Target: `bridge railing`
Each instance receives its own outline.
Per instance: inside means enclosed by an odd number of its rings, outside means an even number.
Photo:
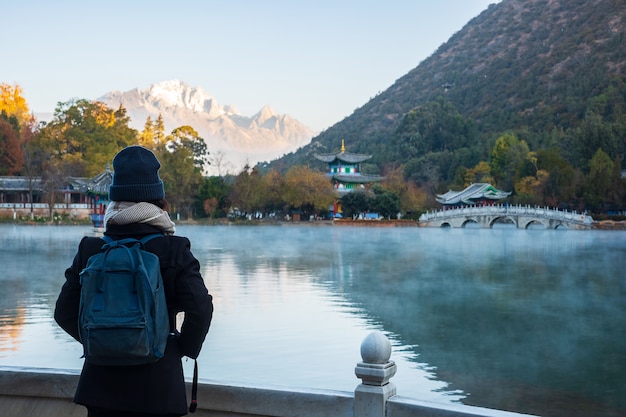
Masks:
[[[216,382],[201,382],[198,386],[198,408],[193,416],[200,417],[218,416],[239,417],[273,416],[278,417],[416,417],[424,416],[451,417],[520,417],[528,415],[457,404],[438,404],[398,396],[394,385],[390,380],[396,373],[395,361],[390,361],[391,343],[381,332],[376,331],[369,334],[361,345],[362,362],[356,363],[355,374],[363,382],[357,386],[353,394],[348,392],[302,389],[295,390],[245,385],[235,385]],[[86,409],[71,402],[79,376],[76,371],[65,371],[0,367],[0,416],[5,417],[22,417],[26,416],[49,417],[85,417]]]
[[[576,211],[560,210],[556,208],[525,205],[513,205],[499,204],[488,206],[470,206],[429,211],[421,215],[419,220],[424,222],[461,216],[482,215],[522,215],[532,217],[537,217],[564,221],[565,222],[578,223],[588,225],[593,224],[593,219],[589,216],[583,213],[579,213]]]

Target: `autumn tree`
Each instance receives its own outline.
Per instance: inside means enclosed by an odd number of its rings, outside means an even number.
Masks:
[[[385,174],[383,184],[386,189],[397,194],[400,200],[400,210],[405,213],[412,213],[424,208],[425,198],[425,193],[420,189],[416,185],[413,181],[407,180],[404,179],[403,171],[401,167],[397,167],[388,170]]]
[[[21,171],[23,164],[23,152],[20,143],[18,119],[14,116],[8,116],[4,109],[0,114],[0,175],[15,175]]]
[[[82,176],[90,177],[102,172],[118,151],[127,146],[137,144],[137,131],[128,127],[129,119],[122,107],[116,110],[110,109],[102,103],[80,99],[61,103],[57,107],[52,121],[40,130],[36,138],[37,143],[50,157],[50,163],[55,163],[65,175]]]
[[[287,205],[297,209],[301,209],[305,212],[320,211],[326,211],[334,202],[336,197],[334,189],[330,180],[324,173],[312,170],[305,166],[294,166],[289,169],[285,175],[285,187],[284,198]]]
[[[246,164],[242,170],[234,179],[234,180],[229,197],[233,207],[237,208],[242,214],[252,213],[256,210],[261,209],[261,198],[262,192],[258,192],[261,188],[261,177],[259,171],[255,168],[251,168]]]
[[[278,210],[279,211],[283,209],[284,204],[283,195],[285,187],[285,181],[281,174],[276,169],[270,169],[261,179],[261,186],[263,191],[262,200],[262,205],[268,210],[274,211]]]
[[[22,94],[22,90],[20,86],[16,84],[12,86],[5,83],[0,83],[0,112],[4,111],[9,116],[15,116],[17,120],[18,126],[25,126],[32,118],[28,105]]]
[[[190,126],[186,125],[175,128],[166,138],[166,141],[170,150],[174,150],[180,147],[185,148],[191,153],[194,167],[201,173],[204,171],[205,165],[209,165],[209,154],[207,146],[203,138],[200,137],[197,131]]]
[[[166,145],[158,147],[155,152],[161,163],[160,175],[165,185],[166,196],[174,212],[180,213],[187,218],[191,216],[196,193],[203,180],[202,175],[203,165],[207,154],[206,145],[203,140],[194,129],[188,126],[183,126],[173,130],[171,134],[167,136]]]
[[[515,184],[515,201],[519,204],[526,204],[539,205],[543,203],[543,198],[549,177],[549,172],[540,169],[534,176],[526,176],[518,180]]]
[[[154,128],[152,120],[150,116],[148,116],[144,125],[143,130],[139,133],[138,140],[139,145],[149,149],[155,149],[155,145],[156,145]]]
[[[488,162],[482,161],[472,168],[466,169],[463,176],[463,187],[466,187],[474,183],[487,183],[491,184],[495,181],[491,175],[491,167]]]
[[[168,139],[165,133],[165,127],[162,115],[160,113],[158,117],[154,122],[149,115],[146,119],[143,130],[139,133],[138,142],[140,145],[152,150],[165,146]]]

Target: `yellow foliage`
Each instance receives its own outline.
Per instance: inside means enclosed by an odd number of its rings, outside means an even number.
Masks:
[[[18,120],[20,126],[24,126],[31,118],[30,111],[26,101],[22,94],[22,90],[20,86],[16,84],[14,86],[4,83],[0,83],[0,112],[4,110],[10,116],[15,116]]]
[[[99,125],[107,128],[112,127],[115,123],[116,119],[113,111],[107,107],[104,103],[98,102],[93,102],[93,108],[91,108],[91,115]]]
[[[474,168],[467,169],[467,170],[464,176],[464,186],[466,187],[474,183],[486,183],[493,184],[494,181],[491,175],[491,168],[490,164],[484,161],[480,161]]]
[[[522,178],[515,184],[515,188],[516,194],[530,196],[535,195],[541,195],[549,176],[548,172],[544,170],[538,170],[536,176],[529,176]]]

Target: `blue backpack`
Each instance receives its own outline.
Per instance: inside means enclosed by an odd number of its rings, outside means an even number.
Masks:
[[[79,313],[79,333],[86,361],[93,364],[116,366],[139,365],[155,362],[163,356],[170,331],[169,319],[158,256],[143,249],[146,242],[162,235],[156,234],[147,236],[140,240],[129,238],[116,241],[107,236],[102,237],[107,243],[102,246],[103,251],[90,257],[86,267],[80,274],[81,290]]]

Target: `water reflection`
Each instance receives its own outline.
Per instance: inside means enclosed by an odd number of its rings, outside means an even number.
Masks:
[[[398,363],[398,373],[393,379],[401,395],[432,401],[461,401],[468,404],[553,416],[626,416],[626,380],[625,302],[626,232],[520,230],[504,227],[489,229],[393,229],[325,227],[179,227],[179,234],[189,236],[216,304],[216,317],[200,359],[201,376],[208,379],[352,391],[359,382],[354,375],[361,340],[374,328],[387,332],[394,345],[393,359]],[[7,292],[0,296],[0,363],[79,369],[81,349],[52,323],[52,309],[65,270],[85,228],[23,227],[0,225],[0,263],[5,271],[0,279]]]

